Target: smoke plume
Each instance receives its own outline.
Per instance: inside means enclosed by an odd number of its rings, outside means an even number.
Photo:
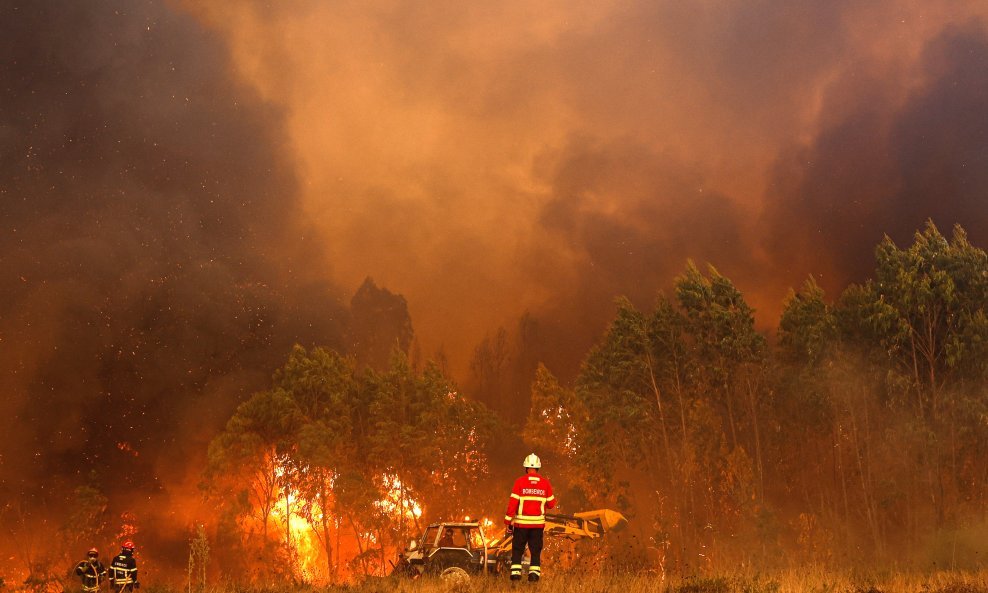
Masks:
[[[676,2],[548,2],[535,5],[446,2],[323,3],[304,0],[279,3],[188,2],[188,9],[227,40],[240,76],[287,113],[289,144],[302,183],[301,207],[320,230],[338,282],[353,287],[369,274],[406,297],[427,353],[442,346],[454,369],[464,372],[473,345],[499,325],[511,328],[526,311],[559,331],[553,346],[562,367],[573,369],[583,349],[606,323],[614,296],[626,294],[645,305],[691,260],[713,264],[739,284],[760,312],[760,325],[771,329],[787,289],[813,274],[832,292],[869,271],[874,246],[885,232],[903,240],[929,216],[942,226],[967,224],[975,241],[982,240],[984,180],[984,20],[988,12],[982,3],[964,1],[856,3],[714,1],[686,6]]]
[[[194,494],[197,466],[212,435],[249,391],[262,388],[294,342],[338,345],[342,310],[328,277],[327,263],[298,212],[298,180],[285,151],[284,113],[237,79],[223,44],[187,15],[159,2],[114,1],[97,3],[45,0],[7,3],[0,10],[0,82],[0,376],[4,391],[0,406],[0,480],[6,505],[44,503],[51,514],[78,484],[94,480],[109,497],[114,514],[142,505],[173,513],[168,496]]]

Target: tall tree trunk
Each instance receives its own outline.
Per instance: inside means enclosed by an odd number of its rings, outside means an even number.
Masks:
[[[328,500],[328,488],[326,480],[321,478],[320,481],[320,488],[319,497],[322,515],[321,525],[327,558],[326,557],[327,576],[331,578],[335,577],[334,571],[333,554],[333,546],[330,539],[329,524],[330,518]]]
[[[758,493],[759,499],[764,499],[764,469],[761,445],[759,422],[759,417],[757,409],[757,396],[756,398],[757,387],[753,385],[750,376],[750,369],[747,369],[745,375],[750,411],[752,418],[753,429],[755,441],[755,453],[756,467],[758,475]]]
[[[285,527],[286,539],[285,543],[287,556],[292,570],[292,577],[294,581],[298,571],[297,552],[293,547],[292,543],[291,522],[292,510],[291,510],[289,489],[285,486],[284,490],[285,512]]]
[[[677,475],[676,467],[674,463],[661,394],[655,376],[653,360],[651,352],[646,352],[646,361],[649,373],[650,383],[655,399],[659,416],[666,461],[666,474],[670,485],[679,486],[671,489],[678,494],[678,500],[674,501],[674,507],[678,512],[679,519],[675,521],[675,535],[676,545],[680,547],[683,545],[685,538],[682,509],[685,499],[681,485],[681,481]]]
[[[843,506],[843,517],[842,524],[845,529],[845,544],[849,544],[850,540],[850,531],[852,522],[850,520],[850,510],[846,472],[843,459],[842,432],[839,417],[835,414],[834,436],[836,468],[839,476]]]
[[[853,402],[849,407],[852,432],[854,439],[854,447],[866,517],[878,557],[884,557],[884,543],[881,534],[877,512],[877,507],[874,503],[872,488],[870,456],[868,452],[868,433],[862,439],[853,408]],[[867,417],[867,402],[864,407],[866,431],[868,426]],[[865,449],[863,454],[861,448]]]
[[[686,418],[686,404],[681,376],[681,369],[677,357],[675,375],[675,388],[679,406],[681,429],[680,485],[682,489],[685,511],[681,516],[681,522],[687,526],[688,531],[686,536],[684,536],[683,553],[692,558],[692,551],[698,543],[699,537],[697,529],[695,493],[693,487],[694,476],[693,471],[693,463]]]
[[[383,529],[378,529],[378,540],[380,553],[379,557],[380,559],[381,573],[382,577],[386,572],[386,562],[385,551],[384,534]]]
[[[335,536],[335,553],[333,565],[333,576],[334,582],[338,579],[339,573],[340,546],[341,540],[341,530],[342,532],[339,515],[334,518]]]
[[[736,449],[738,445],[737,431],[733,403],[732,391],[729,380],[725,379],[722,386],[725,399],[727,406],[729,418],[729,423],[731,435],[731,450]],[[723,366],[723,361],[720,362]]]
[[[356,542],[358,547],[358,557],[361,558],[361,564],[363,568],[365,576],[367,575],[367,564],[364,558],[365,549],[363,544],[362,535],[356,522],[351,513],[346,513],[346,517],[354,533]]]
[[[646,362],[649,374],[650,384],[656,403],[659,414],[661,432],[662,436],[666,461],[667,472],[672,473],[674,467],[673,460],[664,411],[661,395],[654,373],[653,361],[651,353],[646,353]]]

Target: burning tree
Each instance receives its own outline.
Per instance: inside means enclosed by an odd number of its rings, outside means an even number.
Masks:
[[[334,580],[341,577],[343,550],[352,551],[359,571],[386,571],[388,550],[404,545],[412,530],[417,530],[425,506],[440,512],[461,513],[475,497],[488,470],[486,449],[492,432],[490,416],[483,407],[459,396],[451,382],[431,363],[421,374],[413,369],[404,354],[396,351],[388,370],[358,369],[353,359],[325,349],[295,347],[285,365],[275,373],[272,389],[255,395],[238,409],[223,432],[211,444],[207,481],[211,493],[227,505],[238,499],[246,504],[234,505],[246,547],[262,549],[277,540],[293,580]],[[281,529],[268,531],[270,517],[277,517]],[[232,487],[239,497],[218,496]]]

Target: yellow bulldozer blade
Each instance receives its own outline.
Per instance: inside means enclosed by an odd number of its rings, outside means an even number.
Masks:
[[[599,522],[602,532],[607,532],[622,526],[627,522],[627,518],[619,512],[608,509],[601,509],[585,512],[575,513],[575,517],[588,520],[594,522]]]
[[[599,538],[608,532],[623,526],[628,521],[621,513],[608,509],[601,509],[584,512],[580,512],[573,515],[551,514],[545,514],[545,537],[558,537],[572,541]],[[490,540],[487,545],[491,553],[507,554],[511,552],[512,536],[503,532],[499,537]]]
[[[574,540],[588,538],[597,538],[627,522],[626,518],[620,513],[609,509],[602,509],[577,513],[573,515],[559,515],[547,514],[545,532],[547,536],[558,537]]]

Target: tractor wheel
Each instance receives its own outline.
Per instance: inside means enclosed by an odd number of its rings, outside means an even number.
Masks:
[[[470,579],[469,573],[463,568],[453,566],[455,567],[448,567],[440,573],[440,579],[449,586],[457,586],[466,585]]]

